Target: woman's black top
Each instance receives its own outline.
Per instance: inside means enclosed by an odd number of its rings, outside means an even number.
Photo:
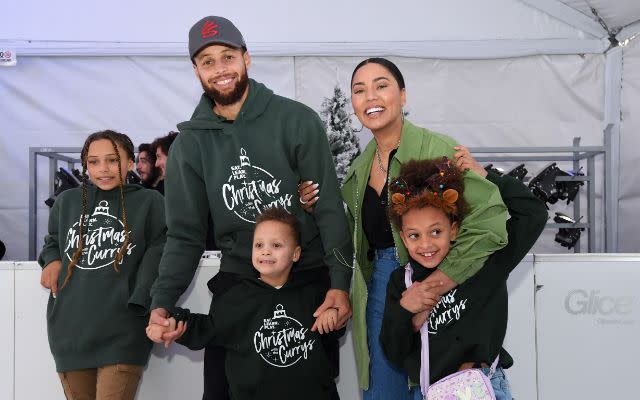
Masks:
[[[378,195],[375,189],[367,184],[364,196],[362,210],[362,218],[363,230],[371,249],[381,249],[395,246],[392,233],[390,222],[387,215],[388,195],[388,185],[386,181],[380,195]],[[389,155],[389,161],[397,151],[394,148]],[[377,163],[376,158],[373,163]]]

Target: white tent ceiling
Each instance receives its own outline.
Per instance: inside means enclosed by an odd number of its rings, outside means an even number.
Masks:
[[[640,19],[640,1],[634,0],[558,0],[568,6],[582,13],[589,18],[593,18],[593,14],[591,10],[594,8],[610,30],[619,29],[624,27]]]

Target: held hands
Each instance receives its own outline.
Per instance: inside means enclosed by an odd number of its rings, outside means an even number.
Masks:
[[[338,319],[338,309],[334,308],[329,308],[320,314],[317,318],[315,324],[319,333],[322,334],[330,332],[338,329],[337,323]]]
[[[461,170],[465,170],[469,169],[475,172],[481,176],[486,178],[487,172],[471,155],[469,151],[465,146],[460,145],[453,148],[457,151],[454,155],[456,162],[456,166]]]
[[[321,334],[322,332],[321,328],[327,332],[326,326],[320,326],[326,317],[321,317],[323,313],[328,310],[333,309],[337,310],[337,318],[334,330],[339,329],[345,326],[352,313],[347,291],[339,289],[330,289],[327,293],[324,301],[313,314],[316,320],[311,329],[311,331],[319,330]]]
[[[318,201],[319,197],[317,195],[319,192],[318,184],[311,181],[302,181],[298,186],[299,200],[301,204],[303,209],[308,213],[313,213],[313,205]]]
[[[181,321],[175,324],[175,318],[169,318],[169,314],[167,310],[163,308],[156,308],[151,311],[149,322],[147,329],[147,335],[153,342],[160,343],[164,342],[165,348],[168,348],[172,342],[180,338],[185,332],[187,328],[186,322]],[[156,341],[158,331],[161,335],[160,339]],[[150,328],[154,337],[150,336]],[[159,328],[154,327],[156,324]],[[171,324],[173,319],[173,327]]]
[[[146,331],[147,337],[151,340],[156,343],[162,343],[163,341],[162,337],[164,333],[172,331],[176,329],[177,324],[175,318],[171,317],[168,318],[169,324],[168,326],[164,326],[156,324],[151,324],[147,326]]]
[[[41,280],[40,282],[43,287],[51,290],[52,297],[56,299],[58,288],[58,279],[61,269],[62,265],[60,260],[55,260],[46,265],[43,269],[41,275]]]
[[[439,281],[437,282],[427,282],[426,280],[421,282],[416,282],[402,293],[402,297],[400,300],[400,305],[408,311],[415,314],[427,311],[427,315],[431,311],[439,301],[440,297],[434,289],[439,288],[443,283]]]

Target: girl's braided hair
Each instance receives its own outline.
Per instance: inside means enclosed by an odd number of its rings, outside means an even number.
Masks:
[[[87,218],[87,203],[88,195],[87,188],[88,184],[87,167],[87,158],[89,148],[92,142],[105,139],[112,143],[118,164],[119,180],[120,198],[122,214],[122,220],[124,227],[125,235],[125,239],[122,245],[116,254],[114,261],[114,269],[119,273],[119,266],[131,241],[126,215],[124,196],[124,183],[122,177],[121,157],[118,145],[125,151],[129,160],[134,160],[134,146],[131,140],[127,135],[111,130],[104,130],[92,134],[87,137],[81,151],[82,175],[82,208],[79,225],[79,240],[78,247],[74,253],[70,262],[67,268],[67,274],[63,283],[59,289],[63,289],[72,277],[74,268],[78,263],[81,257],[85,242],[85,235],[84,228]]]

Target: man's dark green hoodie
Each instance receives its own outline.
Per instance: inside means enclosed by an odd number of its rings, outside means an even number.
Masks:
[[[87,190],[87,215],[84,234],[85,240],[84,250],[70,280],[64,288],[58,290],[57,298],[49,297],[47,309],[47,323],[50,348],[55,360],[57,371],[61,372],[117,364],[146,365],[152,344],[145,335],[150,303],[150,288],[156,277],[165,239],[165,231],[163,198],[157,191],[143,188],[137,185],[125,185],[124,198],[130,241],[118,272],[114,269],[114,257],[124,241],[124,228],[119,188],[107,192],[90,186]],[[79,224],[82,206],[81,188],[64,191],[56,200],[50,212],[48,234],[38,262],[43,267],[56,260],[61,260],[62,267],[58,280],[59,289],[67,274],[67,267],[79,243]]]
[[[152,290],[152,308],[172,308],[191,282],[204,248],[209,209],[213,218],[215,242],[222,251],[221,271],[243,274],[253,273],[251,262],[252,237],[256,218],[265,207],[276,206],[285,209],[298,217],[301,229],[302,258],[294,267],[294,271],[328,266],[332,287],[349,291],[351,275],[352,247],[334,166],[323,125],[316,113],[301,103],[276,95],[261,83],[250,79],[248,96],[234,121],[228,121],[213,112],[214,103],[204,94],[190,121],[178,125],[180,133],[171,147],[166,169],[165,188],[165,201],[168,231],[167,240],[160,267],[160,275]],[[297,185],[302,180],[312,180],[320,184],[321,192],[312,215],[305,213],[298,202]]]

